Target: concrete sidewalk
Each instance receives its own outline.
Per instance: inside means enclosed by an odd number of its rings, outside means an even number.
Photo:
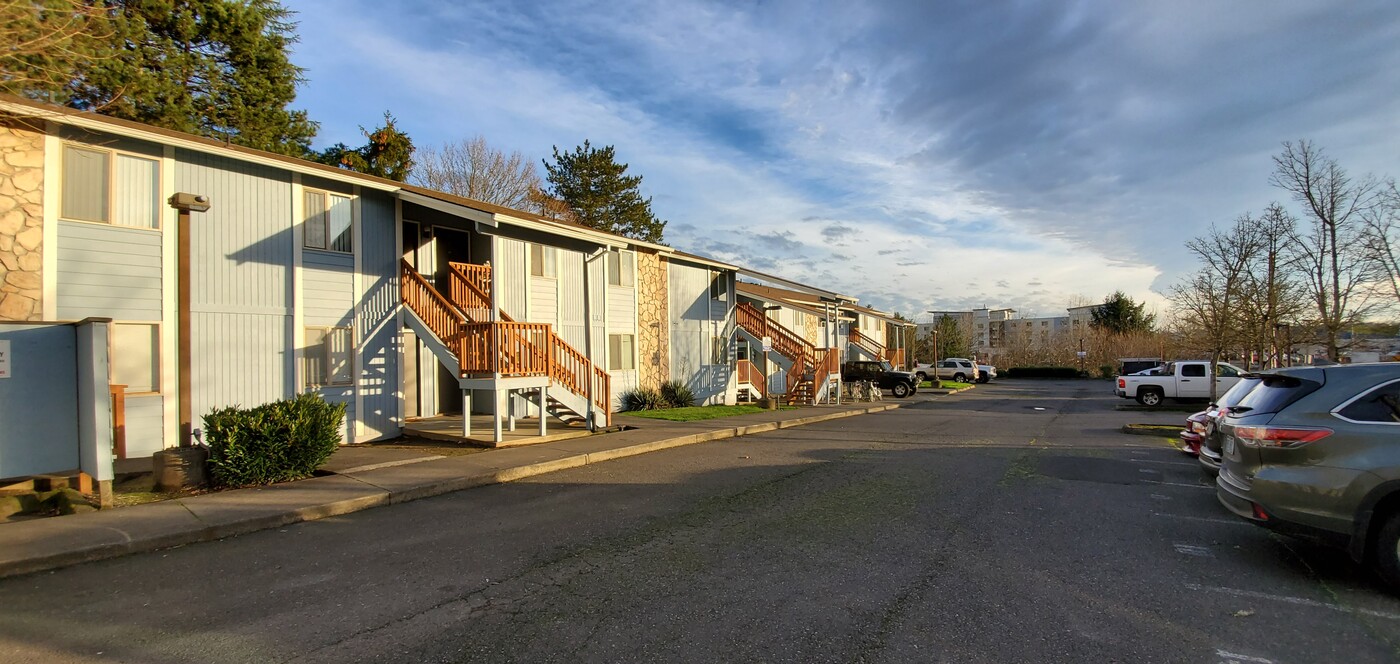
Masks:
[[[637,428],[620,432],[552,441],[524,447],[498,449],[462,456],[438,456],[431,453],[357,446],[341,450],[322,468],[336,474],[265,487],[234,490],[77,515],[30,520],[0,525],[0,578],[125,555],[215,539],[363,510],[670,448],[899,408],[899,402],[813,406],[789,411],[765,412],[697,422],[673,422],[617,415],[614,422]]]

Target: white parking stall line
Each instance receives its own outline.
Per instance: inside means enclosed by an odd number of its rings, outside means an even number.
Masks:
[[[1169,501],[1173,499],[1169,496],[1161,494],[1154,494],[1149,495],[1153,499],[1163,501]]]
[[[1214,553],[1208,547],[1193,545],[1174,543],[1173,546],[1178,553],[1195,557],[1214,558]]]
[[[1141,473],[1154,474],[1160,474],[1160,471],[1154,469],[1146,468],[1140,468],[1137,470]]]
[[[1400,613],[1389,612],[1369,609],[1352,607],[1304,598],[1278,595],[1248,590],[1220,587],[1211,587],[1188,583],[1183,586],[1191,590],[1216,592],[1239,597],[1244,597],[1274,601],[1296,605],[1330,609],[1338,612],[1363,615],[1391,620],[1400,621]]]
[[[1221,664],[1243,664],[1247,663],[1256,664],[1275,664],[1273,660],[1230,652],[1222,649],[1217,649],[1216,653],[1221,659]]]
[[[1215,490],[1214,486],[1173,482],[1149,480],[1141,480],[1146,483],[1161,485],[1194,488],[1211,490]]]
[[[1164,517],[1164,518],[1204,522],[1217,524],[1241,526],[1253,528],[1254,525],[1241,519],[1231,519],[1172,514],[1157,512],[1152,512],[1152,516]]]

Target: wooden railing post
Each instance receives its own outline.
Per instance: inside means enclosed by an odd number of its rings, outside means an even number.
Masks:
[[[120,384],[109,384],[112,414],[114,454],[116,459],[126,459],[125,410],[125,389],[128,385]]]

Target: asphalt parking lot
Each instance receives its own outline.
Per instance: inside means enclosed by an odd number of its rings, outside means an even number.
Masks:
[[[1400,662],[1400,599],[1383,592],[1342,553],[1273,535],[1226,514],[1191,459],[1159,437],[1124,435],[1123,423],[1179,423],[1186,412],[1121,412],[1105,381],[1003,381],[944,398],[918,393],[897,410],[654,453],[220,541],[0,581],[0,601],[26,610],[0,613],[0,661],[263,662],[399,661],[1148,662]]]

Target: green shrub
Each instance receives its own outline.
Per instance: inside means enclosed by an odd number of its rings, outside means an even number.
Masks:
[[[666,407],[666,403],[660,392],[654,389],[641,387],[626,390],[618,396],[624,411],[631,411],[654,410]]]
[[[203,417],[205,439],[210,449],[208,464],[212,483],[217,486],[239,486],[262,485],[309,477],[316,468],[326,461],[340,443],[346,407],[345,403],[329,404],[317,394],[309,393],[243,410],[237,406],[213,411]]]
[[[1110,365],[1099,365],[1099,377],[1102,379],[1111,380],[1116,377],[1116,371],[1114,366]]]
[[[696,399],[693,391],[684,382],[672,380],[661,384],[660,395],[668,408],[692,407]]]
[[[1080,374],[1075,367],[1012,367],[1003,374],[1008,378],[1076,378]]]

